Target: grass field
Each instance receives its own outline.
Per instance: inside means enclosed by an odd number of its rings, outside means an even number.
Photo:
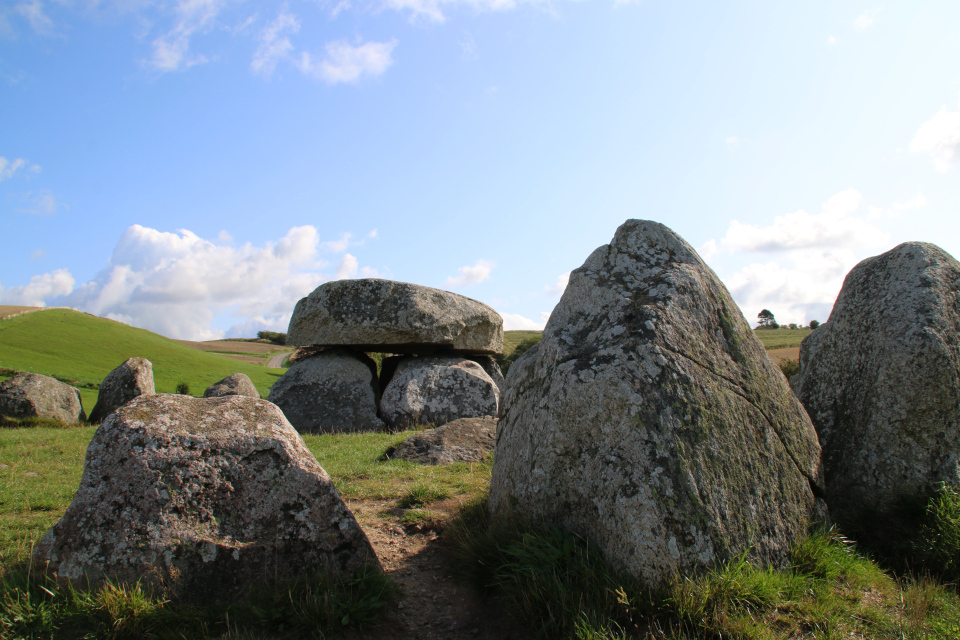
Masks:
[[[797,329],[784,329],[765,329],[754,331],[763,344],[766,350],[774,350],[795,347],[799,347],[802,340],[810,334],[812,330],[807,328]]]
[[[539,339],[542,335],[543,331],[530,331],[526,330],[522,331],[518,330],[519,331],[504,331],[504,343],[503,356],[509,356],[519,343],[524,340],[532,338]]]
[[[51,309],[0,320],[0,367],[44,374],[98,386],[103,377],[131,356],[144,357],[152,362],[157,393],[173,393],[180,382],[187,382],[193,395],[201,395],[206,387],[233,373],[246,373],[265,397],[272,383],[285,371],[237,361],[221,355],[199,351],[148,331],[76,311],[61,309]],[[97,389],[80,388],[84,409],[89,413],[96,402]]]

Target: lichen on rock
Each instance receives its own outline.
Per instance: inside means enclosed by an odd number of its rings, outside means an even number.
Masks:
[[[34,550],[34,562],[62,580],[92,587],[107,579],[122,584],[140,583],[146,588],[187,600],[216,600],[232,598],[266,579],[289,579],[313,568],[347,576],[365,564],[377,564],[376,557],[362,530],[336,491],[331,480],[277,407],[266,401],[240,396],[206,399],[170,394],[142,396],[114,412],[100,425],[89,447],[80,487],[62,519],[47,532]]]
[[[509,370],[502,400],[489,505],[496,516],[515,514],[568,528],[598,545],[612,565],[641,577],[651,585],[663,585],[676,575],[692,573],[744,554],[765,565],[783,566],[791,546],[810,524],[822,486],[817,437],[807,416],[721,282],[690,246],[663,224],[631,219],[618,229],[611,243],[595,250],[580,268],[572,272],[567,289],[548,321],[541,342],[518,359]]]

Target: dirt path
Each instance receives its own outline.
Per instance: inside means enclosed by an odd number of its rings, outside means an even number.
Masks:
[[[793,347],[789,348],[772,350],[767,350],[766,353],[775,364],[779,364],[780,361],[787,360],[798,360],[800,348],[798,347]]]
[[[371,542],[386,572],[402,589],[403,595],[396,610],[388,614],[383,624],[375,629],[367,629],[350,638],[369,640],[520,640],[526,638],[493,603],[483,601],[472,589],[457,582],[448,569],[445,556],[447,547],[442,534],[431,527],[403,526],[392,512],[402,513],[389,502],[363,501],[348,501],[348,505],[354,513]],[[451,511],[457,507],[451,503]]]
[[[289,352],[285,353],[282,353],[275,356],[271,357],[267,365],[268,368],[281,368],[285,357],[290,355],[294,352]]]

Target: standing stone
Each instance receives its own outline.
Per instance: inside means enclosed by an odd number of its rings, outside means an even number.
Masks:
[[[90,421],[94,423],[102,422],[108,415],[138,396],[155,394],[155,387],[151,361],[142,358],[132,357],[112,371],[104,378],[100,385],[97,403],[90,415]]]
[[[814,491],[820,491],[819,446],[811,422],[721,282],[687,243],[665,226],[651,221],[629,220],[618,229],[611,243],[598,248],[570,278],[568,287],[547,323],[542,340],[509,368],[498,430],[489,503],[494,515],[518,514],[535,521],[564,527],[595,543],[614,567],[642,578],[650,586],[664,586],[676,575],[686,575],[743,555],[764,565],[785,566],[792,544],[804,533],[816,508]]]
[[[349,346],[361,351],[403,354],[427,354],[442,350],[465,354],[499,354],[503,346],[502,318],[490,306],[454,293],[412,284],[379,279],[336,280],[322,285],[297,303],[289,324],[287,345]]]
[[[830,513],[843,523],[857,523],[861,517],[890,510],[903,498],[918,498],[940,481],[960,486],[960,263],[934,244],[911,242],[859,263],[847,276],[828,320],[802,342],[799,373],[792,381],[815,426],[822,444]]]
[[[496,384],[477,362],[457,356],[423,356],[409,358],[400,362],[383,395],[380,406],[380,416],[391,430],[400,430],[416,425],[441,425],[460,418],[487,416],[496,416],[498,411],[499,391]]]
[[[33,417],[53,419],[69,424],[75,424],[87,418],[82,407],[79,391],[75,388],[50,377],[33,373],[22,373],[0,383],[0,415],[13,418],[24,418]]]
[[[385,425],[377,416],[379,393],[375,362],[363,353],[339,349],[330,349],[300,361],[291,367],[272,387],[268,399],[279,407],[290,422],[301,433],[325,433],[380,431]]]
[[[80,486],[62,519],[44,535],[34,552],[35,567],[45,567],[60,578],[88,589],[108,579],[123,585],[139,584],[186,601],[228,600],[269,579],[285,580],[318,568],[346,577],[365,564],[378,565],[373,549],[328,476],[277,407],[265,401],[242,396],[207,399],[171,394],[141,396],[111,414],[99,427],[89,447]]]
[[[220,397],[232,395],[240,395],[259,399],[260,395],[252,381],[246,374],[240,373],[235,373],[208,387],[205,391],[203,398]]]
[[[384,459],[401,459],[428,465],[447,465],[457,462],[478,462],[484,460],[494,451],[497,419],[489,416],[475,418],[462,418],[433,429],[428,429],[414,434],[396,447],[391,449],[384,455]]]

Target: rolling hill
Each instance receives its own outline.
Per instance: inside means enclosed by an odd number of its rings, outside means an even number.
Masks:
[[[89,413],[95,404],[99,382],[113,369],[130,357],[143,357],[153,362],[156,392],[171,393],[181,381],[187,383],[193,395],[199,395],[211,384],[233,373],[244,373],[249,376],[265,398],[273,382],[285,371],[237,361],[222,355],[201,351],[148,331],[88,314],[67,309],[50,309],[0,320],[0,368],[28,371],[67,379],[80,386],[84,409]]]

